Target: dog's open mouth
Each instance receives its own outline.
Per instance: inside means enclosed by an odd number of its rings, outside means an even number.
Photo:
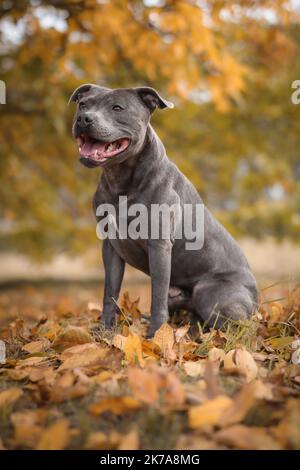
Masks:
[[[80,156],[84,158],[88,158],[101,163],[112,157],[116,156],[122,152],[127,149],[130,143],[129,139],[123,138],[116,140],[112,142],[105,142],[91,138],[85,134],[81,134],[76,140],[78,144]]]

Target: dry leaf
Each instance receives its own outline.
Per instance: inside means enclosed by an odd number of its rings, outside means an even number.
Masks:
[[[137,430],[133,429],[134,430],[129,431],[129,433],[122,437],[122,438],[118,446],[118,450],[138,450],[139,448],[139,436]]]
[[[105,356],[108,350],[105,348],[98,347],[94,348],[88,349],[83,353],[72,354],[71,356],[64,360],[64,361],[58,370],[60,371],[68,369],[73,369],[79,367],[87,367],[97,365]],[[62,356],[59,357],[62,359]]]
[[[208,351],[208,360],[212,362],[220,362],[224,361],[225,355],[225,354],[224,350],[219,348],[214,347]]]
[[[234,398],[230,407],[225,410],[219,422],[219,427],[224,427],[241,422],[246,416],[254,404],[257,398],[255,393],[260,393],[260,385],[257,381],[253,381],[245,385],[242,388]]]
[[[115,334],[112,340],[112,345],[117,348],[121,350],[122,351],[124,351],[125,347],[125,342],[126,344],[127,337],[120,334]]]
[[[173,347],[174,343],[174,331],[172,327],[167,323],[164,323],[156,332],[153,339],[153,342],[159,346],[161,350],[164,357],[168,358]]]
[[[125,357],[129,364],[134,365],[138,364],[142,367],[146,366],[145,365],[145,362],[143,358],[142,351],[142,345],[140,337],[137,334],[130,331],[129,335],[126,339],[126,342],[124,348]]]
[[[66,419],[62,419],[57,421],[44,430],[42,432],[39,440],[36,447],[36,450],[61,450],[65,449],[68,445],[70,440],[70,436],[69,421]]]
[[[85,449],[94,450],[111,450],[116,449],[122,438],[122,437],[117,431],[113,431],[107,435],[102,432],[94,432],[89,435],[86,441],[85,445]]]
[[[226,355],[224,359],[224,371],[231,373],[234,372],[238,373],[244,376],[247,383],[251,382],[253,380],[257,377],[258,369],[256,364],[253,358],[249,352],[243,349],[236,349],[229,351]]]
[[[65,347],[69,347],[73,345],[78,345],[93,342],[93,339],[87,329],[80,327],[72,326],[68,326],[60,331],[59,335],[55,339],[52,345],[54,348]]]
[[[176,328],[175,335],[175,341],[178,343],[185,337],[188,332],[190,328],[190,326],[191,325],[187,324],[183,326],[177,329]]]
[[[220,395],[203,403],[203,404],[191,407],[188,412],[189,426],[194,429],[208,428],[208,429],[219,424],[221,418],[225,411],[229,409],[232,405],[232,401],[228,396]]]
[[[120,415],[140,409],[142,406],[141,402],[132,397],[128,396],[123,396],[119,397],[109,397],[102,400],[89,406],[88,409],[91,414],[96,416],[106,412],[110,412],[117,415]]]
[[[28,343],[22,347],[22,351],[23,350],[31,354],[43,352],[50,347],[50,342],[46,337],[45,339]]]
[[[23,393],[21,389],[17,387],[13,387],[8,389],[1,392],[0,393],[0,409],[4,408],[12,404],[18,400],[22,395]]]
[[[131,387],[133,394],[136,398],[149,404],[156,402],[158,398],[159,394],[159,390],[161,387],[161,379],[160,375],[151,370],[142,370],[138,368],[133,368],[133,367],[128,370],[128,382]]]
[[[282,448],[279,443],[274,440],[268,433],[264,428],[252,427],[248,427],[241,425],[235,425],[226,429],[218,431],[214,436],[215,440],[230,447],[237,449],[246,450],[279,450]]]
[[[187,375],[193,377],[203,376],[205,368],[206,362],[205,360],[201,360],[197,361],[188,361],[183,364],[183,367]]]

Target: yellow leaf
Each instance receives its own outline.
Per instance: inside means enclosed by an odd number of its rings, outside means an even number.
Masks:
[[[19,399],[23,393],[21,389],[17,387],[13,387],[8,389],[1,392],[0,393],[0,409],[1,409],[10,405]]]
[[[68,445],[70,440],[70,436],[69,421],[66,419],[61,419],[42,431],[42,433],[36,447],[36,450],[61,450],[65,449]]]
[[[120,397],[110,397],[103,399],[97,403],[92,404],[88,408],[89,412],[94,415],[100,415],[105,412],[110,412],[116,415],[121,415],[133,411],[139,410],[142,406],[140,401],[132,397],[128,396],[122,396]]]
[[[219,395],[211,400],[209,400],[204,403],[200,405],[194,406],[190,408],[188,413],[189,421],[189,426],[194,429],[203,428],[210,428],[219,424],[221,417],[226,410],[230,408],[232,404],[232,400],[228,397],[223,395]]]
[[[139,437],[138,433],[136,429],[134,429],[122,437],[121,441],[118,446],[118,450],[138,450],[139,448]]]
[[[124,348],[125,357],[129,364],[134,365],[138,364],[142,367],[146,366],[145,365],[145,362],[143,358],[142,351],[142,345],[140,337],[135,333],[131,331],[130,331],[129,335],[126,339],[125,345]]]

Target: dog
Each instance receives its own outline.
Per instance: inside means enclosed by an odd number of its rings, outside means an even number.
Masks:
[[[154,88],[146,87],[111,89],[92,84],[85,84],[75,89],[69,101],[78,103],[71,132],[79,145],[80,163],[89,168],[99,167],[103,169],[93,201],[97,222],[103,221],[103,215],[97,215],[97,208],[104,204],[110,204],[119,212],[119,196],[126,196],[130,204],[142,204],[149,209],[154,205],[203,207],[202,220],[203,243],[198,249],[186,249],[187,238],[174,237],[175,226],[174,217],[169,220],[170,236],[153,238],[105,237],[102,248],[105,277],[102,322],[106,328],[111,328],[115,320],[119,295],[126,263],[149,275],[151,279],[151,316],[148,337],[152,337],[162,324],[168,321],[169,315],[182,309],[190,312],[203,323],[220,328],[229,318],[235,320],[249,318],[256,309],[258,298],[257,285],[247,261],[238,244],[205,206],[194,186],[167,157],[164,146],[149,122],[155,109],[173,108],[173,104],[162,98]]]

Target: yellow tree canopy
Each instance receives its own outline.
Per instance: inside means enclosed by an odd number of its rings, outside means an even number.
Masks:
[[[292,81],[300,77],[297,55],[299,51],[299,13],[294,2],[286,0],[211,0],[102,0],[14,1],[7,0],[0,5],[1,42],[0,53],[0,77],[7,85],[7,105],[0,105],[1,141],[1,160],[0,210],[2,243],[10,241],[11,246],[39,254],[64,246],[80,249],[89,238],[94,237],[90,202],[98,174],[80,167],[76,159],[76,150],[70,134],[72,110],[66,108],[67,99],[74,88],[84,82],[94,82],[109,86],[134,86],[144,84],[157,87],[161,93],[175,101],[177,110],[155,116],[155,123],[171,157],[193,181],[209,203],[235,234],[299,236],[298,202],[295,195],[299,184],[299,140],[298,109],[290,100]],[[75,239],[74,232],[81,232]]]

